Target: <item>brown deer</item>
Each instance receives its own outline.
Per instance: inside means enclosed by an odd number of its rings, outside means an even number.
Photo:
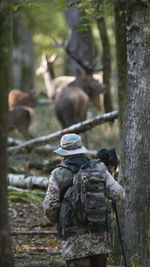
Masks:
[[[90,75],[80,74],[78,78],[74,76],[62,76],[55,78],[54,73],[53,64],[58,56],[54,55],[48,60],[44,53],[42,56],[42,61],[40,67],[36,71],[36,75],[43,74],[47,91],[48,97],[54,101],[55,109],[56,116],[60,123],[63,129],[75,123],[82,121],[86,119],[87,111],[90,98],[95,94],[99,94],[104,89],[102,85]],[[91,87],[95,89],[92,92],[90,89]]]
[[[24,106],[19,106],[19,105],[10,109],[8,113],[8,127],[9,131],[16,129],[23,135],[25,139],[32,139],[33,137],[29,131],[29,127],[31,123],[32,117],[33,119],[35,112],[34,114],[34,109],[30,107]]]
[[[39,92],[33,93],[25,93],[17,89],[12,89],[9,93],[8,98],[8,102],[9,108],[11,108],[19,105],[20,107],[20,105],[27,106],[34,108],[37,104],[37,97],[39,94]]]
[[[9,131],[16,129],[20,132],[21,132],[25,139],[30,139],[34,137],[30,134],[29,129],[33,116],[34,118],[35,113],[33,108],[37,105],[37,96],[41,93],[39,92],[29,93],[25,93],[17,89],[12,89],[9,94],[8,96],[9,114],[8,112],[9,122]]]

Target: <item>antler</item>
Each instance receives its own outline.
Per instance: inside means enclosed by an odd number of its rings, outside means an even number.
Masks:
[[[103,67],[98,67],[99,60],[97,56],[98,52],[96,46],[95,49],[95,54],[94,58],[91,63],[88,61],[84,59],[84,61],[76,55],[76,51],[71,50],[70,51],[69,46],[67,41],[66,44],[59,44],[55,42],[53,42],[54,46],[56,47],[63,48],[70,57],[80,66],[82,70],[86,72],[87,74],[91,75],[95,72],[102,71],[103,69]],[[81,40],[78,44],[78,49],[81,45]]]

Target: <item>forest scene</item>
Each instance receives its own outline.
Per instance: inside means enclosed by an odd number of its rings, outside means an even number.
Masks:
[[[112,251],[107,258],[107,267],[150,267],[150,207],[150,74],[150,0],[35,0],[0,0],[0,7],[0,123],[0,229],[0,267],[61,267],[66,266],[62,254],[61,242],[58,236],[58,230],[44,214],[42,204],[46,193],[51,172],[62,163],[62,158],[53,151],[59,147],[61,138],[64,134],[75,133],[81,136],[83,144],[87,149],[89,159],[95,159],[97,151],[103,148],[110,149],[114,148],[118,157],[117,180],[124,188],[126,195],[124,201],[117,203],[116,209],[113,213],[114,222]]]

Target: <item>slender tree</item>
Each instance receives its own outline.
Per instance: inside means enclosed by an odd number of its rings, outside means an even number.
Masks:
[[[1,83],[0,90],[0,153],[1,151],[0,158],[0,210],[1,214],[0,219],[0,267],[13,267],[13,260],[11,252],[10,243],[9,229],[8,224],[8,217],[7,196],[7,184],[6,180],[7,168],[7,155],[6,151],[7,145],[7,124],[8,106],[7,108],[8,91],[10,87],[11,80],[10,76],[11,72],[11,55],[12,33],[12,15],[11,0],[1,0],[0,3],[0,85]]]
[[[109,112],[111,112],[113,108],[112,106],[111,91],[111,61],[110,48],[109,41],[107,33],[106,24],[104,17],[101,17],[97,19],[97,24],[101,39],[102,43],[103,51],[103,55],[102,59],[103,63],[103,82],[107,87],[107,92],[104,96],[104,108],[106,113]]]
[[[117,71],[118,100],[119,110],[120,140],[120,171],[119,175],[121,180],[123,180],[124,176],[124,170],[123,172],[124,162],[124,149],[123,142],[124,144],[123,128],[124,114],[124,110],[126,103],[127,88],[126,86],[127,66],[126,45],[126,0],[114,0],[114,7],[115,23],[115,27],[116,49]],[[116,231],[115,240],[115,249],[114,249],[116,258],[119,258],[121,254],[121,249],[118,238],[118,231]],[[122,206],[119,210],[120,214],[120,218],[122,218],[123,213]],[[123,219],[122,221],[122,230],[123,228]]]
[[[150,2],[143,0],[134,1],[128,0],[127,2],[127,21],[127,31],[126,35],[127,45],[127,82],[126,97],[123,114],[122,125],[123,134],[122,151],[124,158],[122,166],[122,172],[124,179],[126,190],[126,196],[124,216],[124,227],[125,239],[128,262],[138,262],[140,267],[149,267],[148,252],[148,241],[149,219],[150,210],[149,206],[150,194],[150,184],[149,180],[150,170],[150,166],[149,162],[150,158],[150,138],[149,140],[150,127],[150,58]]]
[[[13,63],[14,83],[14,88],[17,88],[24,91],[29,91],[33,89],[34,83],[34,51],[33,36],[32,29],[27,28],[27,25],[25,25],[25,19],[23,19],[23,10],[19,9],[13,14],[13,38],[14,42],[13,53]]]
[[[124,119],[124,109],[126,101],[126,97],[127,93],[126,92],[127,88],[126,85],[127,65],[126,43],[126,0],[114,0],[115,27],[116,43],[116,51],[117,63],[118,83],[118,97],[119,111],[120,127],[122,130],[122,123]]]

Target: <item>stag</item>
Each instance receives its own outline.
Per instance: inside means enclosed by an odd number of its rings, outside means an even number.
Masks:
[[[34,114],[34,109],[30,107],[24,106],[19,106],[19,105],[10,109],[8,113],[8,127],[9,131],[16,129],[23,135],[26,140],[30,139],[34,138],[33,137],[29,131],[29,127],[31,123],[32,117],[33,119],[35,112]]]
[[[96,80],[90,75],[84,74],[80,72],[77,78],[74,76],[62,76],[55,78],[53,67],[53,64],[58,56],[54,55],[49,59],[47,59],[46,54],[42,54],[42,61],[40,67],[36,71],[36,75],[43,75],[45,83],[47,90],[48,97],[54,101],[55,112],[56,116],[60,123],[63,129],[73,124],[77,123],[86,119],[87,112],[88,106],[90,100],[94,95],[98,94],[104,90],[104,87]],[[92,86],[95,90],[90,90]]]

